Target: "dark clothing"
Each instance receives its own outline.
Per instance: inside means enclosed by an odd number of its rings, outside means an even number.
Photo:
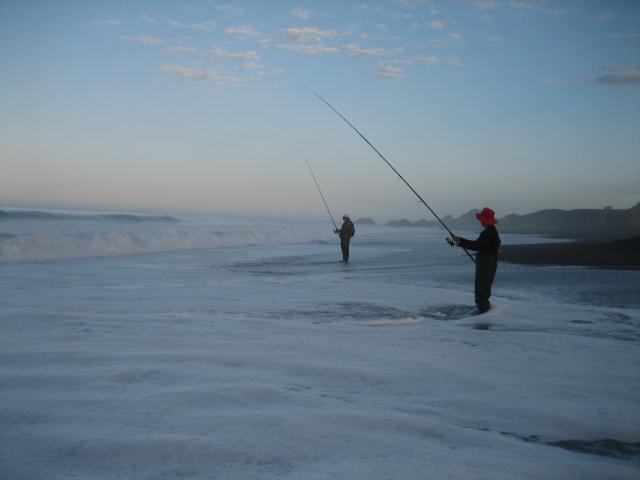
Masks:
[[[343,258],[343,262],[348,262],[349,258],[349,246],[350,240],[355,234],[355,228],[353,222],[350,220],[345,220],[343,224],[338,232],[340,237],[341,243],[341,247]]]
[[[475,292],[475,302],[481,314],[490,308],[489,299],[491,295],[491,287],[496,273],[498,253],[501,241],[495,226],[491,225],[484,230],[480,235],[477,240],[472,241],[461,238],[459,245],[468,250],[476,251]]]

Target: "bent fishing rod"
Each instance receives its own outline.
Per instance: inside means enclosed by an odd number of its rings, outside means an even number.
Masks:
[[[336,230],[338,230],[338,228],[333,218],[326,201],[321,190],[316,178],[305,154],[303,154],[303,156],[313,179],[315,183],[326,208],[327,211]]]
[[[453,233],[435,212],[424,200],[418,193],[398,171],[378,150],[361,132],[334,107],[325,99],[306,85],[307,89],[328,106],[354,130],[381,158],[397,175],[428,209],[445,229],[453,238]],[[472,255],[463,247],[464,252],[475,264],[476,262]],[[447,238],[448,244],[453,245],[453,243]]]

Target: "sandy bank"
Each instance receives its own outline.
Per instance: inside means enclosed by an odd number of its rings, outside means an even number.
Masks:
[[[636,269],[640,268],[640,235],[624,239],[601,241],[581,241],[566,243],[555,243],[524,245],[506,245],[501,248],[500,255],[500,260],[510,262],[537,265],[566,265],[587,266],[607,268],[631,268]]]

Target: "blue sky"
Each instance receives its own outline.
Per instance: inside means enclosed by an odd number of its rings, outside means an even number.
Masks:
[[[455,214],[489,205],[501,216],[512,212],[525,213],[544,208],[628,208],[640,200],[640,2],[628,1],[541,1],[537,0],[419,1],[200,1],[0,2],[0,203],[283,215],[323,215],[324,209],[302,157],[307,154],[332,210],[380,219],[429,217],[410,192],[372,150],[329,109],[304,88],[308,84],[340,110],[387,157],[437,212]]]

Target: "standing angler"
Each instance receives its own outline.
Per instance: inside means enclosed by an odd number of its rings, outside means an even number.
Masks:
[[[475,302],[479,313],[483,313],[490,309],[490,304],[491,288],[497,268],[497,261],[498,251],[501,241],[497,230],[495,226],[498,222],[495,218],[495,212],[491,209],[485,207],[481,213],[476,213],[476,217],[481,223],[484,229],[476,241],[471,241],[452,234],[452,239],[455,244],[460,247],[477,252],[476,257],[475,284]]]
[[[335,229],[334,232],[339,234],[341,242],[341,247],[343,258],[342,263],[348,263],[349,257],[349,248],[350,240],[355,234],[355,228],[353,223],[350,219],[348,215],[345,214],[343,217],[343,223],[340,229]]]

